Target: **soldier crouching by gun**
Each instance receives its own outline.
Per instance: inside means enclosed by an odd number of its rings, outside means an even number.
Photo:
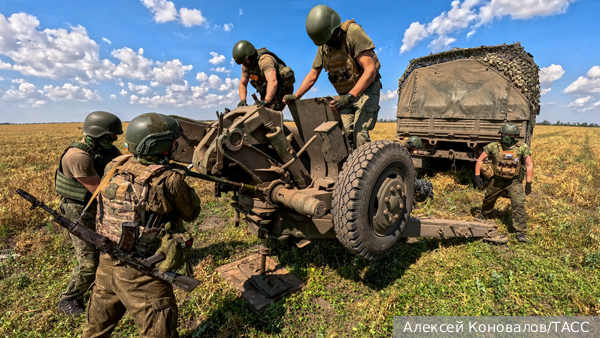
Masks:
[[[429,198],[433,199],[434,197],[433,186],[431,182],[426,180],[422,180],[417,178],[415,181],[415,195],[414,199],[418,202],[424,202]],[[397,140],[406,148],[409,153],[412,153],[417,150],[422,150],[424,149],[422,141],[418,136],[412,136],[405,140]]]

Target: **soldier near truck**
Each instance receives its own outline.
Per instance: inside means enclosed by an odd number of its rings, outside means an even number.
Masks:
[[[79,142],[71,143],[61,156],[55,178],[56,193],[60,196],[60,212],[71,221],[78,222],[91,230],[95,230],[96,202],[90,204],[83,216],[82,213],[98,186],[106,164],[122,153],[112,143],[117,140],[117,135],[123,134],[122,123],[118,117],[108,112],[98,111],[89,114],[84,121],[83,128],[84,138]],[[72,272],[71,278],[66,290],[61,294],[58,310],[67,315],[79,315],[84,312],[83,297],[94,280],[98,262],[98,252],[90,245],[70,234],[73,243],[77,263]]]
[[[240,101],[237,106],[247,106],[247,86],[249,82],[257,91],[260,95],[262,105],[277,111],[282,111],[285,107],[282,101],[284,95],[293,93],[295,80],[293,70],[289,67],[275,54],[265,48],[256,49],[251,43],[245,40],[240,40],[234,45],[232,53],[233,59],[238,65],[242,65],[242,73],[239,90]]]
[[[527,242],[526,234],[527,230],[527,219],[524,205],[525,201],[525,196],[530,194],[533,172],[533,163],[531,150],[526,143],[517,142],[516,138],[519,134],[519,128],[516,124],[506,123],[500,130],[501,142],[493,142],[484,147],[484,151],[477,160],[474,181],[479,188],[483,188],[483,181],[480,176],[483,161],[490,157],[492,161],[493,176],[485,194],[479,218],[487,219],[491,213],[497,199],[506,192],[511,200],[511,204],[513,225],[516,231],[516,239],[520,242]],[[522,182],[525,177],[526,181],[525,189],[524,191]]]
[[[185,182],[185,172],[173,169],[168,164],[177,147],[176,139],[182,135],[181,128],[174,118],[161,114],[149,113],[134,118],[128,126],[126,134],[126,148],[134,155],[122,155],[107,165],[105,181],[101,184],[98,203],[97,232],[118,244],[120,251],[145,259],[160,252],[164,253],[164,260],[156,262],[156,267],[164,273],[175,272],[182,266],[192,248],[193,238],[184,230],[183,221],[191,221],[197,218],[200,212],[200,201],[194,190]],[[105,253],[100,256],[100,261],[87,312],[87,323],[82,337],[109,337],[127,310],[140,330],[140,337],[177,337],[177,306],[172,285],[167,282],[140,272]],[[116,166],[116,171],[112,177],[108,173]]]
[[[345,133],[354,150],[370,141],[369,131],[374,128],[380,107],[379,103],[381,86],[379,70],[380,64],[374,50],[375,46],[360,25],[353,20],[349,20],[342,23],[339,14],[327,6],[323,5],[316,5],[309,13],[306,20],[306,31],[318,49],[311,69],[294,95],[288,95],[284,96],[284,102],[288,103],[301,98],[315,84],[323,68],[328,74],[328,78],[338,94],[330,103],[331,108],[338,110],[342,118]]]

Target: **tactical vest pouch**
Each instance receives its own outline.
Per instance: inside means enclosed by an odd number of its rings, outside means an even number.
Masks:
[[[520,170],[519,173],[518,179],[521,183],[525,178],[526,174],[526,169],[525,165],[521,164]]]
[[[55,184],[56,194],[66,198],[82,202],[87,202],[87,201],[91,195],[86,187],[82,185],[79,181],[69,178],[60,171],[58,170],[56,171]]]
[[[498,157],[494,159],[494,175],[500,177],[508,179],[519,177],[521,170],[521,164],[517,154],[517,150],[512,150],[508,151],[502,150],[501,146],[497,142],[496,145],[498,152]]]
[[[279,71],[279,74],[283,83],[284,88],[285,87],[292,87],[295,82],[295,77],[294,72],[290,67],[284,66],[286,67],[282,67]]]
[[[155,266],[162,272],[173,272],[178,270],[186,261],[186,259],[192,249],[193,241],[193,237],[188,232],[178,233],[172,233],[166,232],[162,238],[160,247],[155,253],[162,252],[165,254],[166,258]]]

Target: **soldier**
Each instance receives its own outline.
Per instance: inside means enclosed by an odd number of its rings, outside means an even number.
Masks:
[[[476,162],[474,183],[480,188],[484,187],[480,175],[480,171],[484,160],[489,156],[491,157],[494,175],[487,189],[482,205],[481,213],[477,218],[484,219],[488,218],[497,200],[503,192],[507,193],[511,200],[512,215],[513,225],[516,231],[516,239],[520,242],[527,242],[526,231],[526,215],[524,206],[525,196],[530,194],[533,171],[532,153],[527,144],[515,141],[520,132],[517,124],[507,123],[500,128],[501,141],[488,144],[484,147],[484,151]],[[526,178],[525,192],[523,190],[522,179]]]
[[[56,193],[60,196],[60,210],[63,215],[72,221],[78,221],[88,228],[95,231],[96,205],[95,200],[82,216],[82,212],[98,186],[106,164],[122,153],[112,144],[117,140],[117,136],[123,133],[121,121],[118,117],[108,112],[96,111],[88,115],[84,121],[83,128],[84,139],[79,142],[71,143],[61,156],[55,178]],[[71,235],[77,261],[77,265],[73,268],[71,278],[66,291],[61,294],[58,309],[66,315],[74,316],[82,314],[84,310],[82,298],[85,293],[94,280],[96,270],[98,266],[98,252],[90,245]]]
[[[261,104],[273,110],[281,111],[285,108],[285,104],[281,101],[284,95],[293,93],[293,85],[295,80],[293,71],[275,54],[263,47],[257,50],[251,43],[245,40],[241,40],[234,45],[232,53],[233,58],[238,65],[242,64],[242,74],[239,89],[240,101],[237,106],[247,106],[246,98],[248,81],[254,87],[261,97]]]
[[[412,136],[405,140],[400,140],[400,141],[405,148],[406,148],[409,153],[411,153],[416,150],[423,150],[424,148],[422,141],[418,136]]]
[[[183,134],[179,125],[172,117],[155,113],[147,113],[134,118],[127,127],[125,146],[134,155],[123,155],[107,165],[106,173],[117,164],[117,170],[107,183],[100,188],[97,221],[98,233],[118,243],[120,250],[146,258],[160,251],[166,253],[166,259],[156,264],[162,272],[176,271],[185,261],[187,254],[191,251],[193,240],[183,227],[183,221],[189,222],[197,218],[200,212],[200,201],[194,190],[185,182],[185,171],[173,169],[168,164],[177,147],[176,139]],[[143,274],[106,254],[102,254],[87,312],[87,323],[82,337],[108,337],[127,310],[139,328],[140,337],[177,337],[177,306],[172,285],[156,278]]]
[[[306,29],[309,36],[313,41],[319,47],[311,69],[294,95],[286,95],[283,100],[287,104],[300,98],[314,85],[323,69],[327,71],[329,80],[339,95],[335,96],[330,103],[331,107],[341,113],[345,132],[354,149],[370,141],[369,131],[374,128],[378,116],[381,84],[379,71],[380,64],[374,50],[375,46],[359,24],[350,19],[342,24],[339,14],[329,7],[324,5],[316,5],[309,13],[306,20]]]

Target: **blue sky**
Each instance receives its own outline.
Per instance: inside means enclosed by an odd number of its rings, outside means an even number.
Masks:
[[[317,49],[304,31],[307,12],[321,1],[221,1],[147,0],[63,1],[0,0],[0,122],[57,122],[82,121],[90,111],[106,110],[128,120],[142,113],[152,111],[198,119],[211,119],[226,107],[233,108],[237,104],[240,67],[232,62],[231,51],[234,44],[241,39],[249,40],[257,47],[266,47],[279,55],[296,73],[297,87],[310,68]],[[354,18],[374,41],[382,66],[381,70],[383,87],[380,118],[395,118],[397,82],[411,59],[447,49],[520,42],[540,66],[543,92],[540,120],[600,123],[600,30],[597,24],[600,8],[599,0],[437,0],[433,1],[331,1],[324,3],[335,9],[344,20]],[[333,86],[322,76],[306,97],[334,95]]]

